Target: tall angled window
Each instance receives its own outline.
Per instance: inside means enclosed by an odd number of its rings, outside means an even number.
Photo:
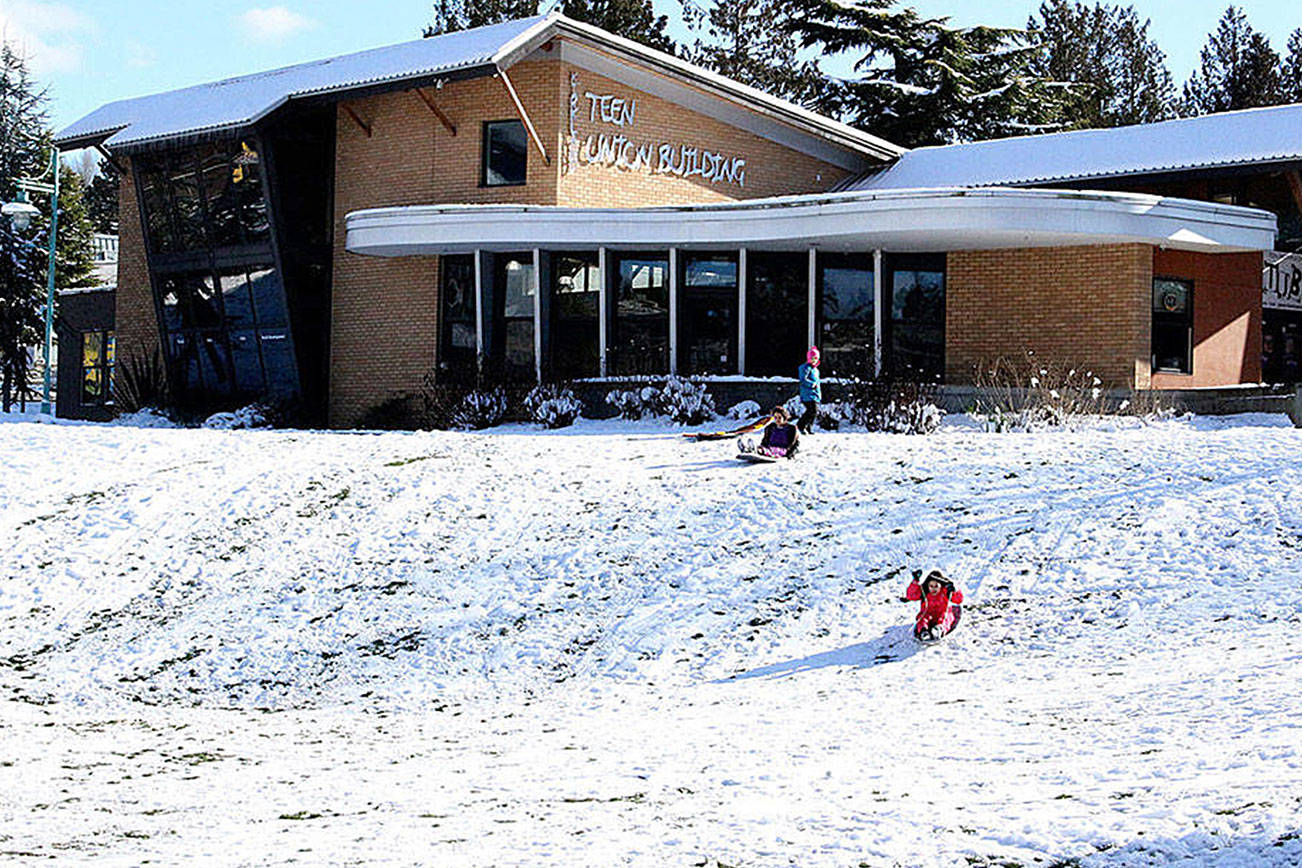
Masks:
[[[1152,371],[1188,374],[1192,374],[1193,328],[1193,285],[1190,281],[1167,278],[1155,278],[1153,282],[1152,307]]]
[[[616,376],[661,375],[668,373],[669,343],[669,265],[666,253],[626,254],[615,257],[613,289],[614,294],[612,331],[608,339],[608,371]]]
[[[485,122],[483,126],[483,146],[481,184],[485,186],[505,186],[522,185],[526,183],[527,160],[527,138],[523,123],[517,120]]]

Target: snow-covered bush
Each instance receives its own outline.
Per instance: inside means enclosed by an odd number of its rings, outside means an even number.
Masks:
[[[1021,356],[1000,358],[981,366],[974,379],[978,394],[972,413],[989,431],[1030,430],[1068,426],[1084,417],[1095,416],[1124,409],[1110,407],[1102,381],[1085,367],[1044,359],[1029,351]]]
[[[144,407],[135,411],[118,415],[111,424],[127,427],[150,428],[176,428],[181,427],[164,412],[154,407]]]
[[[755,419],[761,415],[761,408],[757,401],[750,400],[744,400],[732,406],[727,413],[727,418],[734,420],[743,421]]]
[[[550,429],[571,426],[581,414],[583,405],[569,386],[554,384],[543,384],[534,388],[524,400],[525,408],[532,421]]]
[[[471,430],[480,430],[501,424],[507,414],[507,396],[505,390],[499,387],[486,390],[472,390],[465,394],[452,413],[452,427]]]
[[[871,431],[906,434],[930,434],[939,427],[944,412],[933,401],[935,386],[931,384],[902,381],[898,382],[878,381],[850,383],[846,385],[843,399],[835,410],[840,420],[861,426]]]
[[[259,404],[251,404],[231,412],[221,412],[212,414],[203,422],[202,427],[210,429],[225,430],[232,430],[266,428],[271,427],[271,422],[266,408]]]
[[[689,425],[699,424],[715,417],[714,401],[704,384],[690,381],[677,377],[670,377],[660,385],[651,385],[629,390],[613,390],[606,395],[606,402],[618,410],[621,417],[627,419],[639,419],[651,416],[665,417],[680,424]]]

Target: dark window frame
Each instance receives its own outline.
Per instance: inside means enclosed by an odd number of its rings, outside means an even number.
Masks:
[[[528,181],[528,134],[521,119],[507,119],[483,121],[481,127],[481,157],[479,187],[484,188],[496,188],[526,186]],[[515,125],[524,133],[524,147],[522,153],[523,162],[521,179],[517,181],[491,182],[489,178],[489,170],[491,150],[491,128],[503,125]]]
[[[550,337],[549,366],[552,376],[564,380],[595,378],[600,376],[601,362],[601,293],[600,256],[597,251],[567,251],[551,251],[551,266],[548,271],[550,301],[547,327]],[[560,292],[561,264],[565,259],[581,264],[586,273],[585,291],[573,295],[592,296],[582,300],[596,304],[590,315],[567,314],[561,296],[571,294]],[[591,350],[590,365],[585,372],[575,359],[565,358],[565,349],[587,343],[568,333],[569,329],[591,330]],[[594,278],[590,284],[586,277]]]
[[[680,250],[677,256],[677,336],[678,374],[686,376],[736,376],[739,348],[739,325],[740,306],[738,283],[740,277],[739,250]],[[693,308],[727,309],[731,316],[727,335],[726,361],[722,362],[719,370],[712,370],[707,366],[697,370],[690,362],[703,324],[700,318],[693,316]],[[730,263],[733,269],[732,285],[715,285],[705,284],[689,286],[687,280],[692,262],[711,260]]]
[[[1194,279],[1163,275],[1154,275],[1150,292],[1151,321],[1150,338],[1150,372],[1183,376],[1192,376],[1195,344],[1194,336],[1195,292],[1196,288]],[[1168,328],[1183,328],[1185,332],[1185,363],[1181,368],[1159,367],[1156,349],[1157,331],[1159,327]],[[1155,294],[1158,281],[1183,284],[1186,292],[1185,312],[1178,314],[1172,314],[1157,310]]]
[[[607,376],[665,376],[669,374],[671,349],[669,337],[671,332],[670,315],[670,292],[674,281],[670,272],[670,255],[667,249],[641,249],[610,251],[607,256],[607,271],[606,282],[608,322],[607,343]],[[652,320],[663,322],[663,350],[652,370],[641,370],[638,364],[628,358],[630,348],[625,341],[633,330],[620,315],[620,295],[623,267],[626,262],[640,263],[663,269],[664,308],[662,312],[647,315],[638,324],[640,331],[638,335],[659,331],[659,327],[651,328]]]
[[[876,257],[869,251],[829,252],[820,251],[816,259],[815,324],[816,344],[824,354],[821,369],[824,377],[872,379],[876,376],[876,348],[882,337],[876,334],[877,322],[875,284],[884,278],[875,274]],[[864,272],[869,276],[868,293],[869,317],[828,316],[827,274],[828,270]],[[836,326],[866,325],[870,339],[863,349],[865,355],[860,368],[849,367],[842,369],[837,367],[835,358],[838,351],[830,348],[829,335]]]
[[[478,308],[480,301],[475,279],[475,254],[444,254],[439,260],[440,343],[438,361],[440,371],[452,372],[454,363],[466,362],[472,370],[479,354],[478,319]],[[449,311],[449,284],[454,277],[453,271],[459,272],[463,269],[468,270],[468,309],[470,313],[468,321],[459,316],[454,318]],[[475,348],[454,347],[452,339],[455,324],[464,326],[468,323],[475,332]],[[468,376],[473,370],[453,372]]]

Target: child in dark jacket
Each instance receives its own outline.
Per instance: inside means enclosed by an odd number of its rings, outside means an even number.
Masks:
[[[961,615],[962,593],[953,583],[938,570],[932,570],[920,584],[916,575],[906,591],[906,601],[920,601],[920,609],[915,623],[914,636],[921,640],[936,640],[951,632],[957,625]]]
[[[779,406],[773,409],[770,421],[764,428],[760,443],[756,451],[774,457],[794,458],[799,446],[799,434],[797,426],[791,424],[785,407]]]

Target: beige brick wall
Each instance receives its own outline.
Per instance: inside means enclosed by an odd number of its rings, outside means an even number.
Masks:
[[[118,158],[124,169],[119,188],[119,255],[116,296],[115,331],[119,371],[135,357],[148,361],[157,350],[162,361],[159,333],[151,283],[149,277],[144,239],[132,166],[126,158]]]
[[[1082,367],[1113,387],[1148,388],[1153,250],[1147,244],[954,252],[949,254],[946,291],[946,380],[950,383],[969,383],[979,367],[1000,356],[1017,356],[1031,350],[1042,357]]]
[[[817,160],[560,62],[543,58],[509,68],[508,75],[547,149],[550,165],[530,142],[525,186],[480,188],[482,122],[518,117],[503,81],[495,77],[456,82],[425,90],[458,129],[454,137],[413,91],[389,93],[344,103],[371,129],[369,136],[342,107],[336,113],[337,128],[329,416],[331,426],[351,426],[369,408],[394,395],[418,390],[426,372],[435,366],[438,341],[438,269],[436,256],[389,259],[360,256],[346,252],[345,215],[361,208],[434,203],[510,203],[624,207],[724,200],[826,189],[847,173]],[[619,93],[638,100],[635,126],[627,131],[648,142],[680,141],[747,158],[746,186],[592,166],[564,174],[571,69],[578,72],[582,115],[584,90]],[[578,130],[608,129],[618,133],[616,126],[579,123]]]
[[[561,175],[558,204],[575,207],[625,207],[726,201],[827,190],[848,174],[845,170],[779,144],[570,64],[561,66],[559,104],[569,106],[571,73],[577,76],[578,109],[575,118],[575,137],[568,136],[569,111],[563,112],[557,145]],[[654,171],[659,165],[658,148],[664,144],[703,148],[727,157],[740,157],[746,161],[744,185]],[[578,154],[598,151],[602,134],[611,140],[622,135],[635,146],[624,151],[632,162],[638,145],[652,147],[652,167],[626,168],[584,161]],[[584,95],[588,92],[637,101],[631,126],[592,120],[592,103]]]

